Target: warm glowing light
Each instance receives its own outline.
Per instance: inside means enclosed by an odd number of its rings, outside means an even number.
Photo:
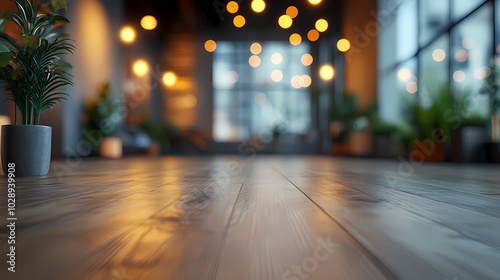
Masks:
[[[320,19],[318,20],[317,20],[315,24],[315,28],[320,32],[325,32],[328,28],[328,22],[324,19]]]
[[[235,71],[231,71],[229,72],[228,73],[228,81],[233,84],[234,84],[239,80],[239,76],[237,72]]]
[[[267,101],[267,97],[264,93],[260,92],[261,93],[257,93],[254,99],[254,100],[257,105],[262,105],[260,106],[264,105]]]
[[[288,7],[286,11],[286,15],[290,16],[292,19],[296,17],[297,17],[298,13],[298,9],[294,6],[289,6],[291,7]]]
[[[205,43],[204,48],[205,46],[206,51],[210,52],[214,52],[216,49],[217,45],[215,41],[213,40],[207,40]]]
[[[491,69],[488,67],[482,67],[484,68],[480,68],[476,70],[475,70],[474,74],[474,78],[478,80],[483,80],[489,76],[491,75]]]
[[[164,84],[169,87],[175,85],[176,81],[177,81],[177,77],[175,73],[171,72],[167,72],[163,75],[163,79],[162,79]]]
[[[316,5],[322,2],[322,0],[308,0],[308,2],[314,5]]]
[[[182,101],[183,101],[184,108],[192,108],[196,106],[197,102],[197,98],[193,95],[188,95],[184,96]]]
[[[249,58],[249,62],[250,66],[254,67],[254,68],[259,66],[261,64],[261,60],[259,56],[255,55],[253,55]]]
[[[309,31],[307,35],[308,39],[313,42],[318,40],[319,38],[319,32],[315,29],[313,29]]]
[[[295,46],[299,45],[302,41],[302,40],[301,36],[297,33],[293,33],[295,34],[290,35],[289,40],[291,44]]]
[[[340,39],[337,43],[337,47],[339,51],[344,52],[346,52],[350,50],[351,44],[349,40],[345,39]]]
[[[238,15],[236,16],[235,16],[233,20],[233,24],[238,28],[240,28],[244,26],[246,22],[245,18],[243,16],[239,15]]]
[[[296,75],[292,77],[291,82],[292,87],[296,88],[297,89],[301,88],[302,87],[300,82],[301,76],[297,75]]]
[[[271,79],[275,82],[279,82],[283,79],[283,75],[282,71],[278,70],[273,70],[275,71],[272,71],[271,75]]]
[[[147,15],[142,18],[140,23],[142,27],[146,30],[152,30],[156,28],[157,26],[157,22],[156,18],[150,15]]]
[[[250,48],[251,53],[256,55],[261,53],[262,49],[262,46],[258,43],[253,43]]]
[[[400,70],[399,68],[397,75],[399,80],[404,82],[408,81],[412,78],[412,74],[410,70],[407,68],[401,68]]]
[[[408,84],[407,82],[406,89],[407,91],[412,94],[416,93],[418,90],[418,86],[416,82],[409,82]]]
[[[120,33],[121,40],[126,43],[130,43],[134,41],[135,39],[135,32],[133,28],[127,26],[123,28],[122,29]]]
[[[466,49],[470,50],[470,49],[474,48],[475,44],[475,42],[473,38],[467,37],[468,38],[464,38],[462,42],[462,46]]]
[[[334,68],[330,65],[325,65],[320,68],[320,77],[324,80],[329,80],[333,79],[333,78],[335,74]]]
[[[302,75],[299,80],[301,87],[307,88],[308,87],[312,84],[312,80],[310,76],[308,75]]]
[[[445,59],[446,55],[445,51],[441,49],[437,49],[433,51],[432,56],[434,60],[438,62],[442,62]]]
[[[463,62],[467,61],[467,60],[469,56],[467,51],[463,50],[460,50],[455,53],[455,59],[459,62]]]
[[[251,7],[253,11],[257,13],[260,13],[265,10],[266,4],[263,0],[253,0],[251,4]]]
[[[144,60],[139,60],[134,63],[133,68],[134,73],[139,76],[143,76],[146,75],[149,70],[149,66],[147,62]]]
[[[272,57],[271,55],[271,60],[273,64],[278,65],[282,63],[283,59],[282,55],[279,53],[273,53]]]
[[[234,1],[231,1],[227,3],[226,8],[228,12],[232,14],[236,13],[239,9],[239,7],[238,3]]]
[[[465,81],[466,77],[466,75],[463,71],[459,70],[460,71],[455,71],[453,74],[453,78],[456,82],[460,83]]]
[[[280,27],[284,29],[286,29],[290,28],[293,22],[292,18],[288,15],[283,15],[279,17],[278,22]]]
[[[313,63],[313,59],[312,55],[308,54],[304,54],[303,56],[302,54],[301,61],[304,66],[309,66]]]

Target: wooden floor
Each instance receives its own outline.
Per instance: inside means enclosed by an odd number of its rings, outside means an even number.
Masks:
[[[39,178],[17,178],[16,274],[8,272],[6,261],[8,230],[3,224],[0,230],[1,252],[0,279],[33,280],[83,279],[108,280],[137,279],[222,279],[226,280],[311,279],[500,279],[500,166],[424,165],[413,167],[408,163],[324,157],[196,157],[130,158],[122,160],[76,159],[53,163],[51,175]],[[1,180],[0,220],[7,225],[6,178]]]

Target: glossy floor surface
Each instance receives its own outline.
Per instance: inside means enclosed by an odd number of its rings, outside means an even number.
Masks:
[[[53,163],[50,175],[38,178],[18,178],[16,184],[16,274],[8,272],[6,262],[8,230],[4,224],[0,229],[1,267],[0,279],[101,280],[144,279],[222,279],[226,280],[311,279],[500,279],[500,167],[433,164],[413,166],[409,163],[324,157],[195,157],[129,158],[121,160],[75,159]],[[0,221],[7,225],[6,178],[1,179]]]

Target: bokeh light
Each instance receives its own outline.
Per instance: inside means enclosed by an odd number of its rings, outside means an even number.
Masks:
[[[412,94],[416,93],[418,90],[418,86],[416,82],[409,82],[408,84],[407,82],[406,89],[407,91]]]
[[[286,11],[286,15],[290,16],[292,19],[296,17],[297,17],[298,13],[298,9],[294,6],[289,6],[291,7],[288,7]]]
[[[460,70],[453,72],[453,77],[454,81],[455,81],[459,83],[464,82],[466,78],[466,74],[462,71]]]
[[[456,61],[460,62],[464,62],[467,61],[467,60],[469,56],[467,51],[465,50],[460,50],[455,53],[455,57]]]
[[[441,49],[437,49],[433,51],[432,56],[434,60],[438,62],[442,62],[445,59],[446,55],[445,51]]]
[[[226,8],[229,13],[233,14],[237,12],[239,10],[239,6],[237,2],[235,1],[231,1],[227,3]]]
[[[246,21],[244,17],[240,15],[236,15],[238,16],[235,16],[233,20],[233,24],[236,26],[234,27],[241,28],[245,25]]]
[[[197,98],[193,95],[188,95],[185,97],[185,101],[186,107],[191,108],[195,106],[196,106],[197,102]]]
[[[410,80],[412,76],[412,75],[411,71],[407,68],[401,68],[400,70],[399,68],[397,75],[399,80],[405,82]]]
[[[322,0],[308,0],[308,2],[314,5],[316,5],[322,2]]]
[[[135,74],[139,76],[143,76],[147,74],[149,70],[149,66],[147,62],[145,60],[139,59],[141,60],[137,60],[133,65],[133,70]]]
[[[305,55],[302,55],[301,59],[301,63],[305,66],[309,66],[313,63],[313,59],[312,55],[308,54],[303,54]]]
[[[166,72],[163,76],[163,82],[166,86],[170,87],[176,84],[177,78],[176,74],[170,71],[168,72]]]
[[[228,80],[231,84],[235,84],[239,80],[239,76],[237,72],[235,71],[231,71],[229,72],[228,73]]]
[[[348,52],[351,46],[351,45],[350,41],[344,38],[345,39],[340,39],[337,43],[337,47],[339,51],[344,52]]]
[[[262,46],[260,44],[256,42],[257,43],[253,43],[250,48],[251,53],[256,55],[261,53],[262,49]]]
[[[296,75],[292,77],[291,82],[292,87],[296,88],[297,89],[301,88],[302,87],[300,82],[301,76],[297,75]]]
[[[319,38],[319,32],[315,29],[313,29],[309,31],[307,35],[308,39],[312,42],[317,41]]]
[[[329,80],[333,79],[333,78],[335,74],[334,68],[330,65],[323,65],[320,69],[320,77],[324,80]]]
[[[315,28],[320,32],[325,32],[328,28],[328,22],[324,19],[320,19],[318,20],[317,20],[315,24]]]
[[[293,22],[292,18],[288,15],[283,15],[279,17],[278,22],[280,27],[284,29],[286,29],[290,28],[293,23]]]
[[[207,52],[214,52],[216,49],[217,45],[215,41],[213,40],[208,40],[206,41],[204,46]]]
[[[254,12],[259,13],[263,12],[265,10],[266,4],[263,0],[253,0],[251,4],[251,7]]]
[[[271,79],[275,82],[279,82],[283,79],[283,75],[282,71],[278,70],[273,70],[271,74]]]
[[[291,44],[295,46],[299,45],[302,41],[302,37],[297,33],[292,33],[294,34],[290,35],[289,40]]]
[[[249,58],[249,62],[250,66],[254,67],[254,68],[259,66],[261,64],[261,60],[259,56],[255,55],[253,55]]]
[[[271,60],[273,64],[278,65],[282,63],[283,59],[282,55],[279,53],[273,53],[271,57]]]
[[[256,104],[261,106],[266,104],[267,100],[267,96],[264,93],[260,92],[258,93],[257,93],[254,99],[254,100]]]
[[[141,26],[146,30],[154,30],[157,26],[157,22],[156,18],[150,15],[147,15],[143,17],[140,22]]]
[[[308,75],[302,75],[299,80],[301,87],[307,88],[308,87],[312,84],[312,80],[310,76]]]
[[[126,26],[127,27],[123,27],[120,33],[120,37],[123,42],[128,43],[132,43],[135,39],[136,36],[135,31],[132,27]]]
[[[468,38],[464,38],[462,42],[462,45],[465,49],[469,50],[474,48],[475,44],[475,42],[473,38],[467,37]]]

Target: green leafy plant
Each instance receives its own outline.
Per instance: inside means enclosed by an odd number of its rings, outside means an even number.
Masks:
[[[496,64],[495,59],[491,59],[490,66],[491,74],[485,79],[485,83],[479,92],[488,96],[490,103],[490,111],[492,118],[492,142],[498,142],[499,138],[499,121],[500,99],[499,89],[500,87],[500,71]]]
[[[68,36],[58,34],[53,29],[70,21],[63,16],[52,12],[45,0],[41,0],[35,5],[34,0],[13,0],[18,11],[0,11],[0,78],[4,83],[8,94],[8,98],[14,102],[21,115],[21,123],[27,125],[38,125],[41,113],[48,108],[52,108],[68,94],[63,92],[65,86],[72,85],[68,71],[69,66],[60,56],[72,53],[74,48]],[[10,35],[4,32],[6,22],[13,22],[20,28],[21,34],[18,39],[15,35]],[[52,0],[52,10],[66,8],[66,0]],[[16,125],[18,117],[16,109],[15,120]]]
[[[332,104],[332,120],[340,122],[342,124],[342,128],[339,135],[337,140],[341,142],[345,142],[348,138],[351,133],[357,131],[367,128],[369,124],[367,116],[372,108],[360,109],[359,106],[359,96],[355,93],[347,93],[343,95],[343,99],[341,103],[336,103]]]
[[[150,119],[146,119],[141,123],[141,127],[145,130],[152,140],[155,140],[159,142],[162,152],[166,152],[169,148],[171,142],[171,138],[179,134],[179,129],[173,124],[167,121],[156,122]]]
[[[87,123],[87,128],[91,131],[97,132],[98,133],[85,134],[84,137],[92,146],[92,151],[98,155],[99,145],[103,137],[114,135],[122,120],[123,104],[120,98],[114,97],[111,87],[109,83],[105,83],[99,87],[98,91],[99,95],[97,99],[87,105],[85,112]]]

